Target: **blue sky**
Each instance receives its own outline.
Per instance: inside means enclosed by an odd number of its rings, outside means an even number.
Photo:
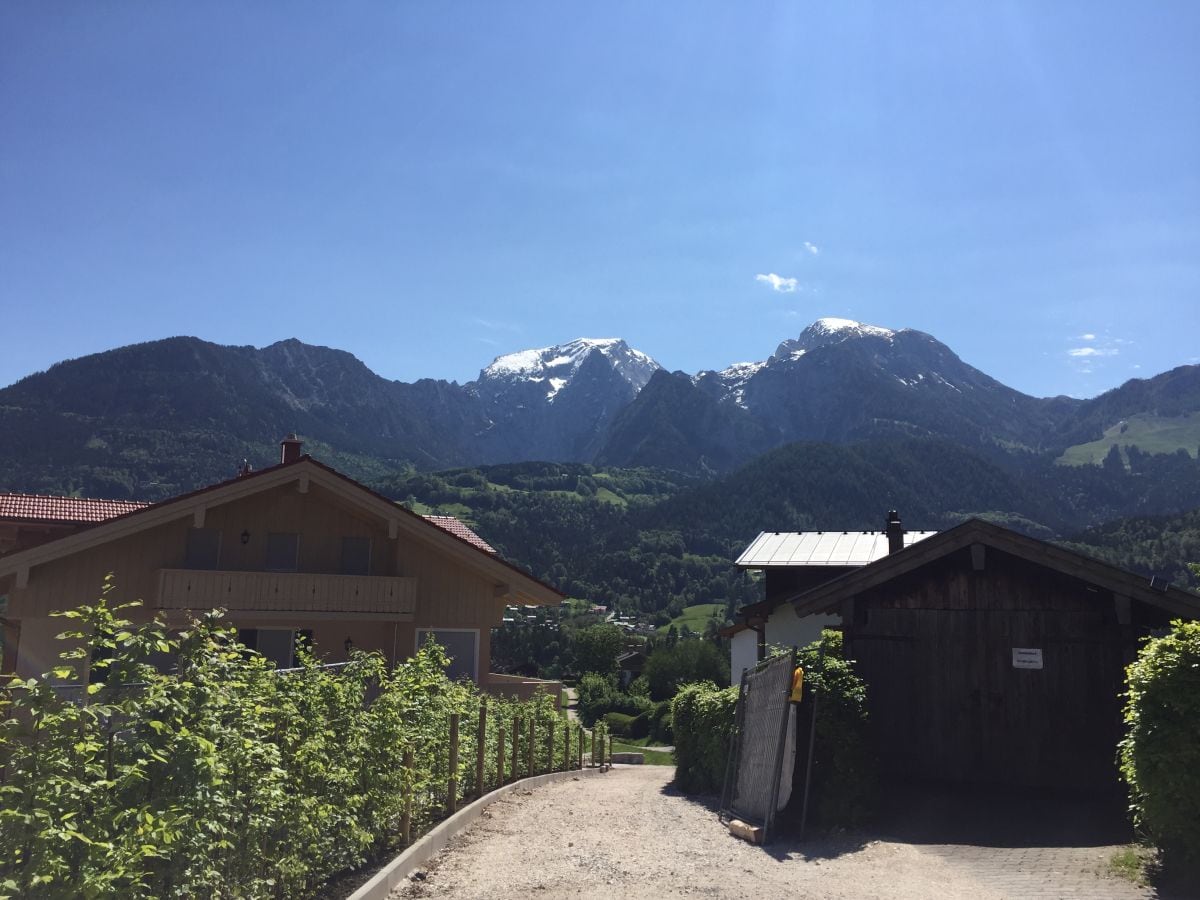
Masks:
[[[586,336],[622,336],[669,368],[694,371],[762,357],[825,314],[932,333],[974,366],[1027,393],[1089,395],[1200,357],[1200,3],[1171,3],[454,3],[4,3],[0,14],[0,385],[69,357],[177,334],[258,347],[289,336],[349,350],[385,377],[469,380],[498,353]]]

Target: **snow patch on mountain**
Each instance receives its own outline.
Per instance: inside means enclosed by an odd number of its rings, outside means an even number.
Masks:
[[[544,383],[547,389],[546,398],[551,402],[560,391],[567,386],[585,360],[595,353],[601,354],[621,377],[638,393],[661,366],[650,356],[629,346],[622,338],[579,338],[563,344],[544,348],[523,350],[498,357],[480,373],[480,380],[524,381]]]
[[[738,406],[744,406],[744,392],[746,383],[767,365],[766,361],[759,362],[746,362],[734,363],[717,374],[725,388],[728,394]]]
[[[824,317],[818,319],[805,329],[798,338],[786,340],[779,345],[772,359],[777,360],[798,359],[812,350],[841,343],[856,338],[881,338],[890,342],[894,339],[896,332],[887,328],[836,317]]]

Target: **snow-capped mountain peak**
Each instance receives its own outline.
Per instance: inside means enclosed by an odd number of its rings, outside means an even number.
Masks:
[[[621,338],[579,338],[560,345],[519,351],[498,357],[480,373],[480,381],[491,380],[537,382],[544,382],[547,389],[547,399],[551,400],[567,385],[583,363],[594,353],[599,353],[610,363],[619,376],[632,386],[635,393],[640,391],[660,365],[648,355],[631,347]]]
[[[890,329],[836,317],[823,317],[818,319],[805,329],[798,338],[786,340],[779,345],[772,359],[799,358],[811,350],[840,343],[850,339],[867,337],[882,338],[891,341],[897,333]]]

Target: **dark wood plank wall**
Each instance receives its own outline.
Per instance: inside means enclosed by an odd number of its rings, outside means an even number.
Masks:
[[[1113,594],[989,548],[977,572],[969,548],[854,598],[853,609],[843,609],[849,652],[867,682],[873,734],[886,774],[926,779],[1102,790],[1116,786],[1115,751],[1121,730],[1120,699],[1124,664],[1136,648],[1137,625],[1166,618],[1143,609],[1134,611],[1140,622],[1120,624]],[[1043,670],[1013,668],[1013,647],[1042,649]]]

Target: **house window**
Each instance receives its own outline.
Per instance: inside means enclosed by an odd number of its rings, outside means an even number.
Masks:
[[[238,631],[238,640],[249,649],[257,652],[268,658],[277,669],[295,667],[298,661],[296,651],[298,641],[312,647],[312,631],[308,629],[264,628],[243,628]]]
[[[440,629],[416,628],[416,648],[423,646],[428,636],[432,636],[436,642],[444,648],[451,661],[447,671],[447,676],[452,679],[467,677],[474,681],[478,681],[478,645],[479,631],[474,629]]]
[[[362,537],[343,537],[341,547],[341,574],[348,575],[370,575],[371,543],[370,538]]]
[[[219,556],[221,540],[220,530],[207,528],[188,528],[185,558],[185,568],[200,570],[216,570],[219,566]]]
[[[266,557],[266,567],[267,571],[284,572],[295,572],[298,568],[299,534],[293,533],[273,533],[268,533]]]

